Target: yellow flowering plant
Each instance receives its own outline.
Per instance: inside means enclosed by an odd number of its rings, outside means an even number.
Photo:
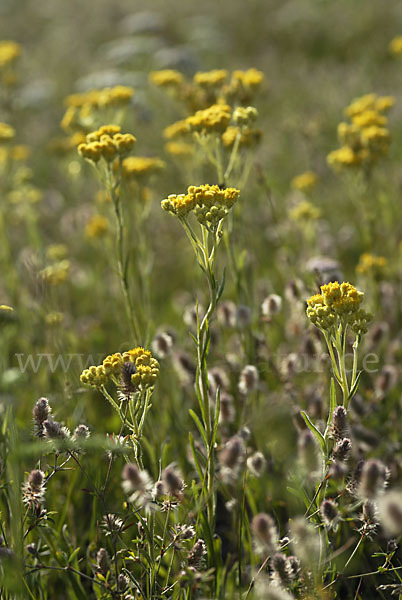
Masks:
[[[135,456],[138,463],[142,468],[142,460],[141,441],[146,415],[152,406],[150,402],[152,394],[159,372],[159,365],[157,360],[152,356],[151,352],[141,347],[137,347],[122,353],[118,352],[107,356],[100,365],[94,365],[87,368],[81,373],[80,380],[83,384],[91,386],[102,393],[120,417],[123,427],[130,431],[130,438],[134,445]],[[117,391],[117,402],[107,388],[111,384]]]
[[[213,317],[224,287],[224,274],[221,281],[218,280],[215,267],[217,250],[223,234],[223,228],[225,219],[240,195],[240,191],[234,188],[227,188],[221,189],[218,185],[189,186],[186,194],[171,195],[161,203],[162,208],[173,215],[178,217],[184,228],[195,253],[199,266],[206,276],[209,292],[209,305],[204,316],[200,316],[197,309],[197,335],[193,338],[197,352],[197,365],[196,384],[198,401],[202,418],[202,423],[194,412],[190,411],[204,442],[207,461],[202,479],[205,483],[204,492],[208,510],[208,519],[211,525],[215,517],[216,501],[214,490],[214,447],[220,408],[219,391],[216,400],[216,409],[215,416],[212,414],[208,389],[208,370],[207,363],[210,340],[210,323]],[[199,234],[195,230],[191,221],[192,215],[199,223]],[[192,441],[193,456],[200,471],[201,470]]]
[[[120,190],[124,158],[128,155],[136,142],[136,138],[131,134],[122,134],[120,126],[111,124],[103,126],[87,135],[85,142],[79,144],[78,149],[79,154],[86,159],[95,167],[106,190],[113,203],[116,225],[116,245],[118,273],[132,334],[134,341],[139,342],[140,338],[140,333],[138,319],[135,312],[127,274],[128,256],[125,245],[123,206],[121,202]]]
[[[311,322],[323,333],[328,349],[335,378],[342,389],[344,407],[347,408],[351,399],[356,392],[360,375],[357,370],[358,350],[362,335],[367,332],[367,324],[373,317],[361,307],[364,294],[349,283],[332,282],[321,287],[321,293],[314,295],[307,300],[307,315]],[[348,329],[353,332],[355,339],[353,343],[353,366],[350,381],[347,375],[345,360]]]

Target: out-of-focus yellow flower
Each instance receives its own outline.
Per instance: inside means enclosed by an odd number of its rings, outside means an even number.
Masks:
[[[336,328],[339,322],[344,326],[349,325],[358,335],[367,332],[367,322],[373,317],[360,308],[364,294],[356,289],[354,286],[347,282],[340,284],[337,282],[332,282],[321,287],[321,294],[315,294],[307,300],[307,316],[315,326],[323,330],[330,330]]]
[[[371,93],[362,96],[353,100],[351,104],[346,107],[344,113],[348,116],[352,118],[357,115],[368,110],[371,110],[375,108],[375,104],[377,100],[377,94]]]
[[[64,314],[61,312],[54,311],[49,313],[45,316],[45,320],[46,324],[52,327],[58,326],[59,325],[63,323],[64,319]]]
[[[375,103],[375,110],[379,111],[380,112],[386,112],[395,105],[395,97],[391,96],[384,96],[378,98]]]
[[[189,133],[190,129],[187,120],[180,120],[170,125],[164,129],[163,134],[164,138],[170,140],[183,135]]]
[[[392,39],[389,45],[389,52],[395,56],[402,56],[402,35],[399,35]]]
[[[362,160],[358,153],[354,152],[351,147],[347,146],[342,147],[333,151],[328,155],[327,160],[329,165],[335,168],[341,168],[345,166],[352,166],[361,164]]]
[[[109,380],[113,381],[116,385],[127,385],[127,381],[122,381],[122,375],[126,365],[133,364],[133,372],[130,376],[130,380],[129,384],[136,390],[141,391],[149,388],[153,388],[159,373],[159,364],[157,360],[153,358],[150,352],[141,347],[137,347],[127,352],[113,354],[106,357],[100,366],[92,366],[82,372],[80,379],[82,383],[96,387],[106,384]]]
[[[321,211],[311,203],[307,201],[303,201],[298,204],[293,208],[291,210],[289,214],[291,219],[297,221],[310,221],[319,219],[321,215]]]
[[[96,215],[91,217],[87,223],[85,229],[85,233],[87,237],[91,238],[95,238],[103,236],[107,232],[109,227],[108,220],[104,216],[100,215]]]
[[[240,70],[235,70],[232,74],[232,82],[240,83],[242,85],[246,87],[254,88],[258,88],[264,80],[264,74],[260,71],[254,68],[249,69],[244,71]]]
[[[317,175],[311,171],[307,171],[293,178],[291,182],[291,187],[298,190],[302,191],[306,191],[310,190],[316,186],[318,179]]]
[[[83,93],[72,94],[65,99],[65,104],[67,108],[61,122],[62,128],[67,131],[78,129],[83,129],[88,131],[88,119],[91,120],[94,111],[100,111],[113,107],[120,108],[128,104],[134,94],[133,88],[125,86],[119,86],[91,90],[87,92]]]
[[[231,110],[229,105],[223,104],[215,104],[206,109],[198,111],[193,115],[187,118],[186,121],[189,127],[193,131],[207,133],[221,133],[228,127],[231,117]]]
[[[146,177],[157,173],[164,169],[166,165],[163,161],[158,158],[148,157],[139,157],[129,157],[123,160],[122,167],[122,172],[124,177],[138,179]]]
[[[194,152],[194,146],[191,144],[183,142],[169,142],[165,144],[165,151],[174,156],[184,157],[192,155]]]
[[[195,74],[193,79],[196,84],[206,88],[219,86],[223,84],[227,78],[228,74],[227,70],[223,69],[217,69],[206,72],[198,72]]]
[[[20,186],[12,190],[7,194],[7,198],[10,203],[16,205],[30,204],[32,205],[37,203],[41,201],[43,195],[41,190],[30,184]]]
[[[0,69],[8,66],[15,62],[16,59],[20,56],[21,52],[21,46],[14,41],[0,41]]]
[[[171,69],[164,69],[166,70],[153,71],[149,74],[149,78],[150,82],[159,87],[176,87],[184,83],[184,77],[179,71]]]
[[[1,311],[10,312],[14,311],[15,310],[11,307],[7,305],[3,304],[2,305],[1,303],[0,308]]]
[[[3,122],[0,122],[0,143],[4,142],[8,142],[11,140],[15,137],[15,131],[13,127]]]
[[[376,126],[384,126],[387,122],[387,118],[380,114],[377,110],[371,109],[372,110],[367,110],[360,113],[352,117],[352,121],[358,128],[363,128],[375,125]]]
[[[341,122],[338,127],[338,137],[344,145],[340,148],[330,153],[327,158],[328,163],[336,169],[342,169],[343,167],[370,166],[387,152],[390,140],[390,134],[386,127],[387,119],[383,113],[389,110],[394,105],[394,98],[390,96],[379,97],[375,94],[368,94],[354,100],[345,110],[345,114],[351,119],[351,123]]]
[[[386,258],[382,256],[377,256],[370,253],[363,253],[360,257],[359,262],[356,268],[356,272],[363,274],[371,274],[375,276],[380,276],[384,271],[386,267],[388,262]]]
[[[248,147],[256,145],[260,142],[262,135],[262,131],[259,129],[244,128],[240,128],[236,126],[229,126],[222,135],[222,141],[223,145],[227,148],[232,148],[239,134],[240,135],[239,144],[241,146]]]
[[[62,261],[46,267],[40,271],[40,275],[44,282],[52,286],[57,286],[63,283],[67,280],[69,274],[70,268],[70,261],[66,260],[62,260]]]
[[[66,257],[68,253],[68,249],[66,245],[64,244],[52,244],[47,247],[46,252],[46,256],[49,260],[56,261],[60,260]]]

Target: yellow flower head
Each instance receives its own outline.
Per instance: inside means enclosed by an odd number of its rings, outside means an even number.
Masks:
[[[222,85],[225,81],[228,75],[227,71],[224,69],[217,69],[206,72],[199,72],[194,75],[194,83],[202,87],[210,88],[216,87]]]
[[[311,171],[307,171],[293,178],[291,182],[291,187],[298,190],[303,191],[307,191],[312,189],[316,184],[318,180],[317,175]]]
[[[189,133],[190,129],[189,124],[188,126],[187,120],[181,120],[172,124],[164,129],[163,135],[166,139],[170,140],[183,135]]]
[[[137,391],[153,388],[159,373],[159,365],[157,360],[153,358],[150,352],[141,347],[138,347],[123,353],[117,353],[107,356],[99,366],[92,366],[82,372],[80,379],[82,383],[95,387],[99,387],[106,384],[109,380],[113,381],[116,385],[128,384],[121,381],[124,367],[127,363],[135,365],[130,372],[130,385]]]
[[[379,114],[377,110],[372,109],[361,112],[352,117],[352,121],[358,128],[363,128],[375,125],[378,126],[384,126],[387,122],[387,118]]]
[[[377,100],[377,95],[373,93],[369,93],[353,100],[351,104],[346,107],[345,112],[346,115],[352,118],[357,115],[368,110],[375,109],[375,104]]]
[[[367,332],[367,322],[373,317],[360,308],[364,294],[356,289],[354,286],[347,282],[341,284],[338,282],[332,282],[321,287],[321,294],[316,294],[307,300],[307,315],[311,322],[319,328],[323,330],[330,330],[339,323],[344,326],[349,325],[356,333],[361,334]]]
[[[157,158],[147,157],[129,157],[123,160],[122,167],[123,177],[130,178],[139,179],[159,172],[165,168],[165,163],[161,160]]]
[[[64,320],[64,314],[61,312],[54,311],[49,313],[45,316],[45,320],[46,324],[52,327],[54,327],[60,325]]]
[[[85,233],[88,238],[97,238],[103,236],[108,230],[109,226],[108,221],[104,216],[100,215],[96,215],[92,217],[87,223],[85,229]]]
[[[115,158],[125,156],[129,153],[134,145],[136,138],[131,134],[123,134],[120,132],[121,128],[116,125],[104,125],[97,130],[90,133],[86,136],[86,142],[82,143],[78,145],[78,152],[85,158],[94,162],[98,162],[102,157],[108,162],[112,162]]]
[[[7,142],[13,139],[15,135],[15,130],[9,125],[5,123],[1,122],[0,123],[0,143],[5,142]]]
[[[218,185],[207,185],[191,186],[187,189],[187,194],[173,195],[162,201],[161,205],[163,209],[177,216],[182,217],[193,211],[198,221],[207,227],[216,227],[220,220],[226,216],[240,195],[240,191],[234,188],[221,189]]]
[[[378,256],[368,253],[363,253],[360,257],[359,262],[356,268],[356,272],[363,274],[371,274],[375,276],[381,276],[384,270],[387,265],[387,259],[382,256]]]
[[[149,78],[150,82],[159,87],[176,87],[181,85],[184,81],[184,77],[179,71],[171,69],[164,69],[166,70],[153,71],[149,74]]]
[[[392,39],[389,45],[389,52],[395,56],[402,56],[402,36],[400,35]]]
[[[69,274],[70,268],[70,260],[63,260],[52,265],[46,267],[40,271],[40,275],[44,282],[52,286],[57,286],[63,283],[67,280]]]
[[[242,86],[256,89],[259,87],[264,79],[264,74],[260,71],[254,68],[251,68],[245,71],[239,70],[233,71],[232,76],[232,83],[240,83]]]
[[[345,146],[333,151],[328,155],[327,160],[328,164],[336,168],[341,168],[345,166],[353,166],[357,165],[361,163],[361,159],[357,153],[353,151],[351,147],[345,145]]]
[[[295,206],[290,212],[290,216],[292,220],[299,221],[311,221],[319,219],[321,215],[321,211],[315,206],[310,202],[306,201],[302,201]]]
[[[190,213],[194,209],[196,205],[196,200],[194,196],[189,194],[182,194],[176,195],[172,194],[162,201],[161,205],[163,209],[179,217],[183,217]]]
[[[206,109],[197,111],[195,114],[187,118],[186,121],[191,131],[207,133],[222,133],[227,127],[231,118],[231,110],[229,105],[223,104],[215,104]]]
[[[21,52],[21,46],[17,43],[13,41],[0,41],[0,69],[4,68],[14,63],[16,59],[20,56]]]
[[[241,129],[236,126],[230,126],[222,133],[222,142],[225,148],[232,148],[239,135],[240,137],[238,144],[242,147],[250,147],[256,145],[261,141],[262,133],[261,129],[253,129],[246,127]]]

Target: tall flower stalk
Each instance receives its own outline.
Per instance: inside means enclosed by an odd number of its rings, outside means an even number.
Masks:
[[[134,309],[128,278],[128,253],[125,247],[124,225],[124,216],[120,193],[122,174],[122,165],[123,159],[131,150],[136,140],[133,135],[120,133],[120,127],[115,125],[106,125],[87,135],[86,142],[79,145],[78,150],[80,154],[94,165],[113,203],[116,225],[116,247],[117,269],[126,308],[127,316],[134,342],[139,344],[141,335],[137,314]]]
[[[219,416],[219,390],[217,394],[215,415],[213,415],[208,390],[208,367],[207,363],[210,341],[210,324],[212,320],[224,287],[224,275],[219,279],[216,270],[216,257],[219,244],[223,234],[224,221],[240,194],[239,190],[232,188],[221,189],[215,185],[189,186],[187,194],[173,195],[162,201],[162,208],[178,217],[185,230],[194,251],[197,261],[207,280],[209,295],[209,304],[205,315],[200,315],[197,310],[197,335],[192,337],[196,346],[197,358],[196,388],[202,422],[192,410],[191,413],[205,445],[206,465],[203,472],[194,450],[194,457],[203,486],[206,498],[208,517],[208,521],[212,527],[215,516],[214,465],[214,448]],[[194,228],[191,216],[191,212],[200,226],[198,231]]]

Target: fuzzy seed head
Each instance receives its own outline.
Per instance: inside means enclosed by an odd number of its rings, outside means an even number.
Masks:
[[[388,477],[388,470],[382,462],[376,459],[370,459],[364,463],[362,470],[359,488],[359,495],[364,498],[372,500],[376,498],[382,491],[383,493]]]
[[[253,533],[260,545],[268,552],[274,552],[277,548],[279,538],[275,524],[272,518],[267,514],[263,513],[259,513],[252,519],[251,528]]]

